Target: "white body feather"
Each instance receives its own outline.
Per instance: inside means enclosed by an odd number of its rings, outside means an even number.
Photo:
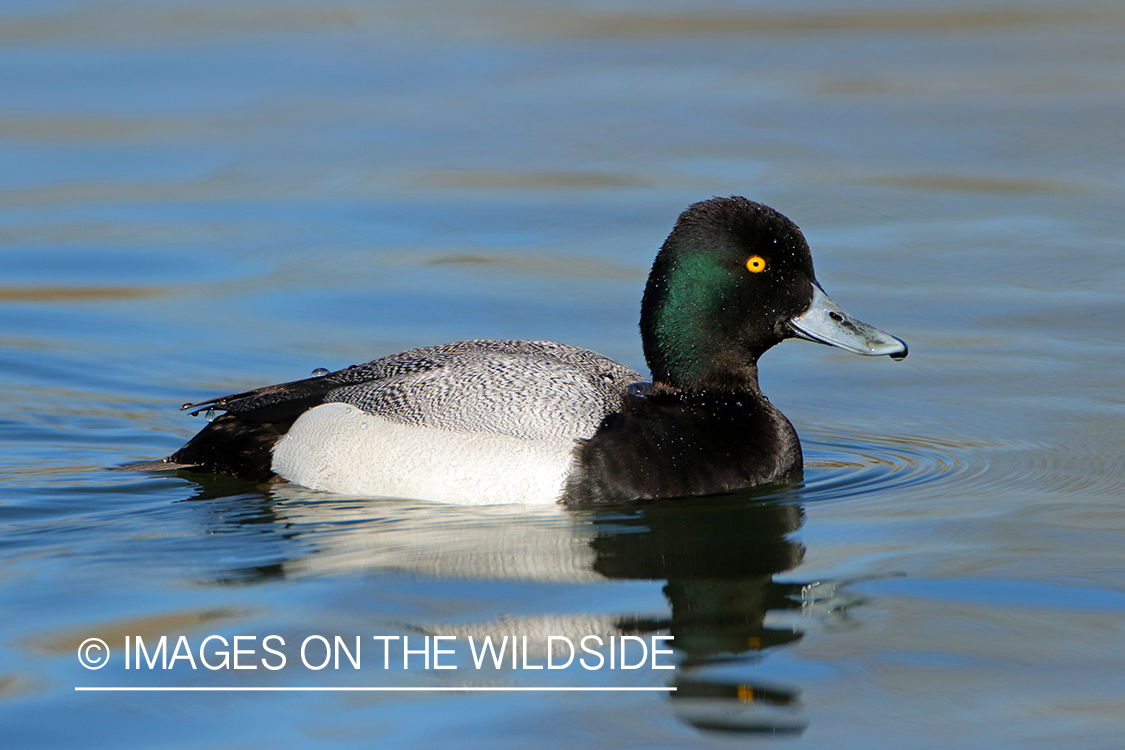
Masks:
[[[572,438],[539,438],[532,440],[485,432],[463,432],[393,422],[345,403],[327,403],[306,411],[274,447],[272,470],[286,479],[309,488],[344,494],[412,498],[466,505],[509,503],[545,504],[558,502],[572,466],[575,442]]]

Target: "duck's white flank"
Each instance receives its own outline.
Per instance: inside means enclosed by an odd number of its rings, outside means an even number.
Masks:
[[[314,489],[346,494],[412,498],[466,505],[519,503],[544,504],[558,502],[574,460],[575,441],[564,437],[532,440],[480,432],[469,433],[396,423],[343,403],[327,403],[305,412],[275,446],[272,470],[289,481]]]

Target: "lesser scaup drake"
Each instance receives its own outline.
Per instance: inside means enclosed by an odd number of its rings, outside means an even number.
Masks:
[[[740,197],[707,200],[690,206],[679,218],[655,260],[643,297],[640,328],[651,384],[632,369],[587,350],[551,342],[478,340],[418,349],[329,373],[189,405],[184,409],[225,411],[161,465],[232,475],[258,481],[286,481],[336,493],[406,497],[465,504],[506,503],[599,503],[723,493],[790,477],[802,468],[802,452],[794,427],[759,390],[757,361],[764,352],[786,338],[801,337],[861,354],[906,357],[904,342],[850,317],[827,297],[815,279],[809,248],[798,227],[775,210]]]

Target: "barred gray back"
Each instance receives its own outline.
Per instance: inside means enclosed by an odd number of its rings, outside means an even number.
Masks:
[[[619,410],[623,391],[631,384],[642,379],[640,373],[588,350],[548,341],[474,340],[412,350],[323,376],[329,387],[323,401],[348,403],[395,422],[467,432],[485,432],[529,439],[552,437],[579,438],[592,435],[606,414]]]

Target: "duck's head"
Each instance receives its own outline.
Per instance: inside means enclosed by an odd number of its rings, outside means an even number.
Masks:
[[[682,213],[654,262],[642,301],[641,332],[645,355],[655,383],[678,389],[696,390],[757,388],[757,360],[765,351],[786,338],[799,337],[866,355],[887,355],[899,360],[908,354],[905,342],[852,318],[829,299],[816,280],[808,246],[797,225],[775,210],[740,197],[716,198],[694,204]]]

